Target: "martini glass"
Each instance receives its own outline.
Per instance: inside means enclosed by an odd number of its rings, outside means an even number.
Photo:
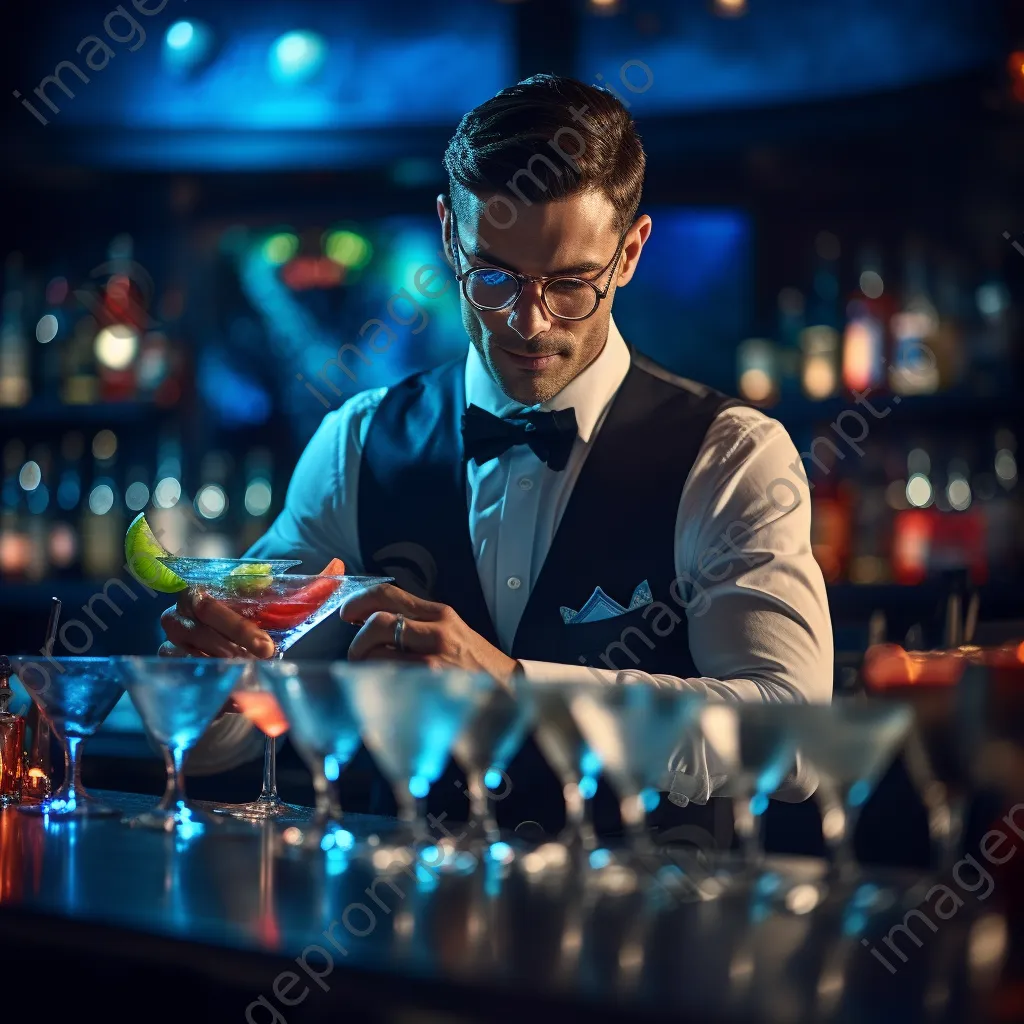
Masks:
[[[332,848],[338,844],[339,836],[345,844],[351,839],[342,836],[342,810],[338,792],[338,777],[357,752],[361,742],[359,725],[343,688],[331,671],[331,661],[309,661],[272,660],[257,663],[256,669],[262,680],[267,684],[290,725],[290,736],[312,775],[316,804],[310,837],[317,847],[322,847],[328,833],[336,838],[328,844]]]
[[[940,875],[944,876],[958,857],[963,837],[965,813],[970,787],[970,772],[957,743],[956,685],[968,664],[966,659],[933,652],[907,652],[893,645],[880,645],[866,652],[862,671],[867,692],[876,700],[904,703],[912,708],[915,720],[907,744],[907,767],[927,810],[930,837],[936,850],[935,865]]]
[[[737,875],[755,875],[762,864],[764,853],[760,838],[762,817],[769,805],[769,799],[795,765],[796,745],[788,718],[789,705],[715,702],[707,704],[700,712],[700,724],[705,743],[721,762],[728,775],[729,788],[735,793],[733,801],[734,827],[742,848],[742,868]]]
[[[81,752],[85,741],[97,731],[123,694],[125,686],[125,671],[120,659],[96,657],[70,657],[51,664],[56,667],[44,668],[36,658],[14,656],[10,660],[12,668],[65,750],[65,774],[62,787],[41,803],[18,806],[21,813],[45,815],[50,818],[75,819],[116,815],[120,812],[97,801],[86,792],[81,781]]]
[[[785,711],[796,747],[821,777],[816,795],[822,810],[823,836],[832,856],[826,883],[842,889],[855,886],[862,874],[853,849],[853,836],[857,816],[872,794],[881,776],[892,762],[906,740],[913,724],[913,715],[910,706],[868,699],[840,699],[829,705],[787,705]]]
[[[587,808],[597,789],[597,779],[601,770],[600,759],[588,744],[577,726],[567,703],[566,694],[560,687],[535,686],[532,694],[534,738],[544,758],[560,782],[566,807],[566,824],[560,840],[565,847],[588,853],[596,847],[596,835],[587,814]]]
[[[179,832],[184,839],[199,834],[215,821],[189,803],[184,792],[183,764],[187,753],[200,738],[223,706],[249,662],[244,659],[136,657],[125,658],[128,694],[146,728],[160,745],[165,758],[170,754],[173,770],[174,798],[169,800],[166,793],[155,808],[127,821],[131,825]]]
[[[452,752],[466,773],[469,793],[471,822],[477,826],[485,852],[501,838],[489,797],[489,788],[497,788],[505,778],[505,771],[522,744],[532,715],[531,692],[526,685],[511,680],[511,690],[501,686],[495,686],[457,738]]]
[[[440,778],[458,736],[484,705],[497,685],[489,675],[458,670],[439,670],[420,665],[383,663],[354,665],[347,662],[335,662],[331,671],[342,687],[359,723],[362,739],[391,784],[396,800],[402,829],[409,837],[404,850],[395,850],[393,861],[406,871],[409,848],[417,852],[433,846],[426,831],[426,799],[431,785]],[[372,860],[380,871],[388,871],[388,850],[378,850]]]
[[[656,808],[660,800],[660,785],[669,769],[672,757],[688,730],[694,726],[705,698],[640,682],[621,685],[609,685],[588,682],[565,685],[563,692],[572,717],[585,741],[596,753],[619,799],[620,815],[632,856],[620,857],[626,864],[616,863],[608,850],[596,849],[590,855],[589,862],[599,873],[609,866],[613,869],[608,876],[618,892],[623,888],[623,868],[634,877],[636,872],[627,862],[633,859],[637,868],[646,872],[657,858],[657,850],[646,827],[646,814]]]
[[[243,715],[260,729],[267,738],[264,753],[263,789],[258,800],[249,804],[223,806],[214,810],[218,813],[229,813],[240,819],[262,821],[272,818],[284,819],[290,816],[305,821],[308,811],[303,807],[282,801],[278,795],[276,783],[276,739],[289,730],[289,723],[268,682],[257,674],[255,662],[247,666],[232,693],[232,699]]]
[[[208,559],[179,556],[157,556],[160,562],[189,584],[190,588],[222,603],[237,614],[253,622],[270,636],[275,645],[274,657],[280,659],[294,643],[338,609],[349,596],[379,583],[393,582],[393,577],[288,574],[281,569],[300,564],[296,562],[261,562],[249,559]],[[281,800],[276,791],[276,736],[267,733],[262,790],[257,800],[248,803],[219,806],[214,811],[252,821],[293,816],[297,809]]]

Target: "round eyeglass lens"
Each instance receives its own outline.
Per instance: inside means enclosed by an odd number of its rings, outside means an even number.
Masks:
[[[467,290],[470,301],[479,306],[489,309],[500,309],[514,300],[517,290],[517,280],[512,276],[498,269],[484,269],[471,272],[467,279]]]
[[[569,319],[581,319],[592,313],[598,301],[598,296],[592,286],[582,280],[572,279],[555,279],[545,286],[544,297],[550,312],[556,316]]]

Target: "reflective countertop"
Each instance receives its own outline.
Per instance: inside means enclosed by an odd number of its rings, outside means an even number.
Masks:
[[[0,957],[8,978],[37,978],[51,1007],[118,1006],[114,981],[131,976],[151,994],[147,1020],[172,1018],[168,996],[191,995],[194,1019],[245,1019],[251,1021],[337,1020],[339,1009],[358,1010],[363,1020],[506,1020],[540,1008],[587,1012],[587,1020],[802,1021],[1009,1021],[1006,1007],[1017,1006],[1021,976],[1004,918],[969,897],[933,931],[907,915],[926,888],[874,916],[864,915],[855,899],[808,898],[793,904],[801,913],[773,910],[770,890],[739,888],[711,900],[679,895],[648,878],[640,892],[598,892],[578,873],[533,877],[517,862],[462,875],[412,871],[376,881],[369,865],[342,852],[298,849],[281,840],[280,826],[249,826],[185,841],[177,835],[126,827],[117,818],[51,823],[8,808],[0,813]],[[131,815],[150,808],[154,797],[103,792],[94,794]],[[377,819],[352,815],[347,825],[356,835],[368,833]],[[894,933],[906,959],[897,959],[883,941]],[[908,924],[920,943],[890,929]],[[819,866],[806,862],[809,883]]]

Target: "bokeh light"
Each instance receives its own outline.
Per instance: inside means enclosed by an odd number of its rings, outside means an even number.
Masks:
[[[280,84],[301,84],[309,81],[317,75],[325,62],[327,47],[325,40],[319,34],[309,31],[297,30],[286,33],[276,40],[271,49],[270,58],[270,69],[272,77]]]
[[[58,319],[52,314],[45,314],[39,320],[36,326],[36,337],[39,342],[43,344],[47,344],[55,338],[58,328]]]
[[[282,232],[273,235],[266,239],[262,247],[262,253],[267,262],[275,266],[281,266],[293,258],[299,249],[299,240],[295,234],[288,232]]]
[[[338,230],[327,233],[324,240],[324,252],[333,261],[349,269],[362,269],[372,260],[373,250],[371,243],[363,236],[351,230]]]

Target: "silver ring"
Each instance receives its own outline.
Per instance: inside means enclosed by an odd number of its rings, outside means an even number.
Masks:
[[[406,621],[404,614],[398,612],[394,630],[394,645],[398,652],[405,652],[404,639],[404,634]]]

